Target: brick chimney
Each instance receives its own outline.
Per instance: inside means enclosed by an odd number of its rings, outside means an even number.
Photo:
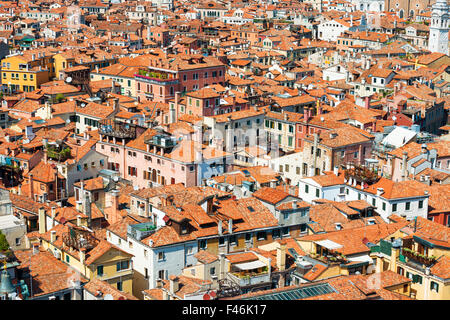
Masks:
[[[307,123],[309,120],[309,116],[307,108],[304,108],[303,110],[304,116],[304,118],[303,116],[305,122]]]
[[[36,200],[34,198],[33,179],[33,175],[31,172],[29,175],[30,192],[30,196],[32,200]]]
[[[366,98],[365,96],[365,102],[364,106],[366,109],[370,109],[370,106],[371,96],[367,96]]]

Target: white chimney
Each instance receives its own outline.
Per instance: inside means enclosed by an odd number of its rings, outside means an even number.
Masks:
[[[334,175],[338,176],[339,169],[336,165],[333,169],[333,171]]]
[[[377,196],[381,196],[383,194],[384,190],[383,188],[377,188]]]
[[[56,232],[57,231],[53,230],[51,232],[51,243],[54,243],[56,240]]]
[[[222,220],[219,220],[218,223],[218,232],[219,236],[222,236]]]

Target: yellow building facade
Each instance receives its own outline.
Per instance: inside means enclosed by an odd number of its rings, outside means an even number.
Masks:
[[[49,81],[50,77],[50,70],[45,63],[44,58],[40,58],[33,60],[23,56],[10,56],[12,57],[7,57],[1,61],[2,66],[1,71],[2,83],[7,86],[12,92],[19,91],[30,92],[36,90],[41,84]]]
[[[402,246],[391,245],[391,250],[375,250],[371,254],[371,258],[376,259],[376,272],[380,272],[390,270],[411,279],[411,288],[410,297],[420,300],[450,300],[450,274],[445,274],[446,267],[450,262],[450,250],[428,243],[419,237],[414,236],[408,239],[404,239]]]

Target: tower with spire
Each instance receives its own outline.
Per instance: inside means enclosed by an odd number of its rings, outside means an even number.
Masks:
[[[439,52],[448,55],[449,53],[448,43],[449,23],[449,5],[447,4],[447,0],[437,0],[435,4],[432,7],[431,24],[430,22],[429,42],[428,49],[432,52]]]

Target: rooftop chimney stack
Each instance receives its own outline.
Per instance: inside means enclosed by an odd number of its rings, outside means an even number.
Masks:
[[[88,193],[85,193],[84,196],[84,202],[83,207],[84,213],[88,218],[88,226],[90,229],[92,221],[91,212],[91,203],[90,198]]]
[[[179,289],[179,278],[177,276],[173,275],[171,275],[169,281],[169,290],[171,295],[174,295]]]
[[[276,250],[277,267],[279,270],[280,271],[284,271],[286,266],[286,243],[283,241],[282,240]]]
[[[408,153],[405,151],[403,152],[402,163],[402,180],[405,181],[407,180],[407,157]]]
[[[57,231],[53,230],[51,232],[51,243],[53,244],[56,240],[56,232]]]
[[[219,236],[222,236],[222,220],[219,220],[218,223],[218,232]]]
[[[39,234],[43,234],[47,231],[46,220],[45,208],[43,207],[42,207],[38,209],[38,214]]]

